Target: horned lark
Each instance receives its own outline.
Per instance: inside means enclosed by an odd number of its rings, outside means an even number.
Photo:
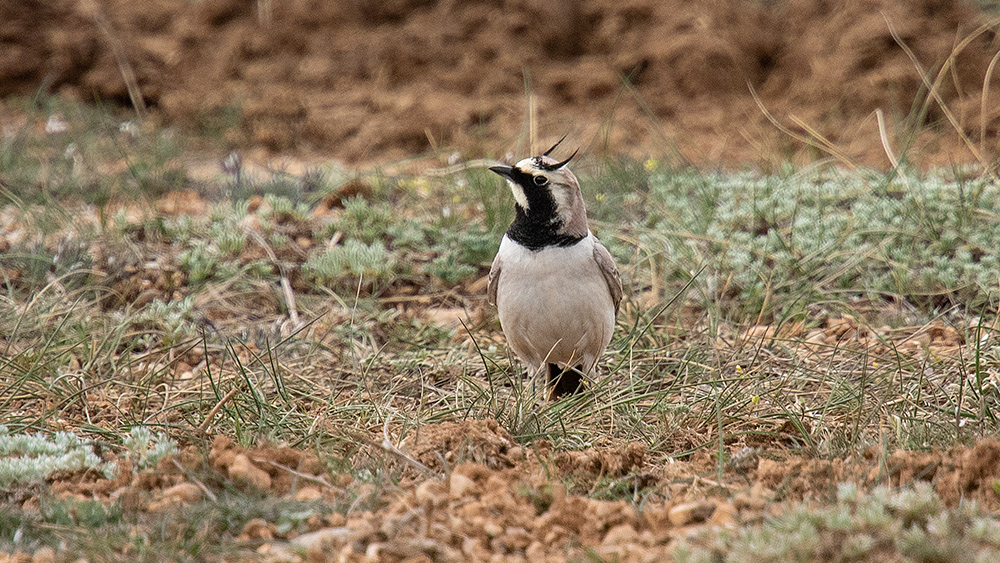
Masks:
[[[496,166],[489,168],[507,180],[515,201],[515,219],[503,238],[489,274],[488,301],[497,307],[502,328],[510,347],[527,367],[532,378],[547,370],[550,399],[578,391],[611,340],[622,290],[619,273],[610,253],[590,231],[581,191],[576,177],[566,166],[576,153],[560,163],[549,156],[559,143],[541,155],[524,159],[513,166]]]

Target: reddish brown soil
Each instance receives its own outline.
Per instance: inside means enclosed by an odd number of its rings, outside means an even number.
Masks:
[[[828,460],[789,457],[773,451],[781,461],[762,458],[725,471],[720,482],[710,455],[669,463],[645,458],[645,449],[636,444],[554,454],[543,440],[526,447],[515,445],[494,420],[425,425],[413,445],[385,458],[388,463],[410,454],[436,466],[377,494],[376,510],[310,517],[307,530],[280,531],[273,521],[249,520],[238,540],[274,561],[296,560],[291,554],[306,554],[306,561],[361,560],[364,554],[378,553],[378,560],[485,560],[496,555],[525,555],[529,561],[577,559],[592,549],[606,558],[637,560],[668,557],[676,539],[689,536],[700,527],[757,522],[765,515],[782,513],[792,501],[832,501],[838,482],[906,486],[919,481],[929,482],[950,507],[973,498],[989,511],[1000,506],[994,485],[1000,477],[1000,442],[987,439],[974,446],[927,452],[871,452],[856,459]],[[78,499],[119,500],[127,512],[158,512],[211,499],[206,484],[228,479],[240,487],[287,498],[345,504],[360,495],[370,495],[375,489],[346,475],[330,477],[312,452],[267,446],[247,450],[226,437],[215,438],[207,461],[197,446],[134,475],[125,463],[119,479],[105,481],[90,474],[59,476],[52,488],[57,495]],[[612,486],[617,479],[643,495],[641,512],[628,500],[597,500],[594,493],[600,485]],[[372,445],[374,456],[387,453]]]
[[[993,28],[971,36],[987,18],[966,0],[789,0],[770,2],[727,0],[528,1],[524,0],[393,0],[374,3],[357,1],[149,0],[1,0],[0,5],[0,96],[50,91],[77,98],[129,105],[128,76],[154,117],[204,132],[222,131],[231,145],[364,162],[409,157],[443,147],[458,147],[471,156],[525,150],[526,82],[537,97],[538,131],[544,141],[566,133],[588,152],[662,154],[677,150],[686,160],[703,165],[773,162],[829,156],[831,150],[810,149],[770,124],[749,93],[749,83],[775,118],[799,136],[822,135],[847,160],[884,166],[887,162],[873,111],[883,110],[893,151],[903,152],[912,124],[922,131],[910,156],[924,164],[974,159],[937,102],[929,103],[925,117],[905,117],[926,99],[919,72],[900,44],[906,44],[933,81],[943,64],[950,62],[936,90],[961,130],[988,159],[996,153],[1000,119],[1000,88],[982,90],[988,64],[1000,45]]]

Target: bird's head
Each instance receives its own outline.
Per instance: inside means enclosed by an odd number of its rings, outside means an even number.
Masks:
[[[563,161],[559,161],[549,156],[559,144],[559,142],[541,155],[523,159],[512,166],[493,166],[490,170],[505,178],[512,192],[519,215],[523,214],[532,221],[552,223],[555,230],[561,234],[585,235],[588,230],[585,207],[577,178],[566,166],[577,153],[575,152]]]

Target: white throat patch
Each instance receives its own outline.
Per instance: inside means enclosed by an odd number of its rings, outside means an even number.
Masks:
[[[553,187],[549,188],[554,200],[555,200],[557,213],[561,221],[565,224],[569,222],[572,216],[572,212],[570,195],[567,189],[563,186]]]
[[[512,194],[518,206],[519,206],[526,211],[529,209],[529,203],[522,187],[515,182],[508,180],[507,182],[511,188]]]

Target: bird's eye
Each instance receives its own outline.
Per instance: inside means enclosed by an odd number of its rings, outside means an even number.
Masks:
[[[544,186],[549,182],[548,178],[547,177],[538,175],[540,176],[535,176],[533,179],[534,184],[539,187]]]

